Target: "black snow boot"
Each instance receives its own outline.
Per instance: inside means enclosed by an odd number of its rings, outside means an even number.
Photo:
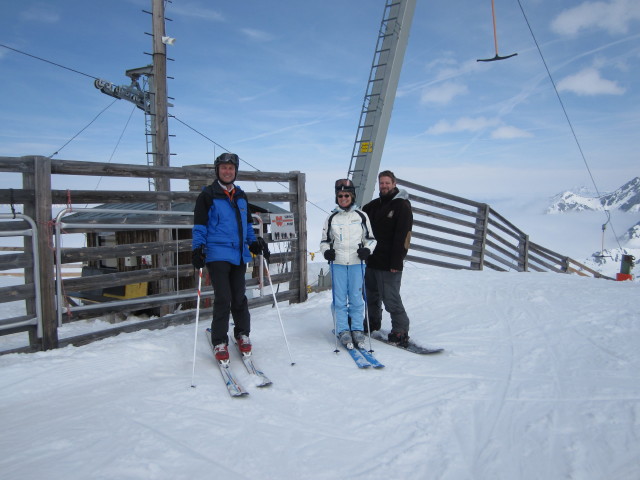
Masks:
[[[408,333],[404,332],[393,332],[393,331],[388,334],[388,341],[391,343],[397,344],[398,346],[406,348],[409,342],[409,338]]]

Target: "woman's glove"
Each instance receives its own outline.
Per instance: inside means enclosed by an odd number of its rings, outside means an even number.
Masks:
[[[369,257],[371,253],[370,249],[368,248],[362,247],[357,250],[357,252],[358,258],[363,261],[366,261]]]
[[[331,248],[324,252],[324,257],[327,261],[331,262],[335,261],[336,257],[336,253],[335,249]]]

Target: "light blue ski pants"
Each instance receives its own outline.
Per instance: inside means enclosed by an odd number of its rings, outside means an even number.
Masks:
[[[350,329],[349,324],[349,317],[351,320],[351,330],[356,331],[358,330],[363,331],[364,314],[363,285],[363,275],[365,267],[363,264],[345,265],[333,264],[332,279],[333,292],[335,305],[331,305],[334,309],[336,317],[336,331],[338,334],[343,331]]]

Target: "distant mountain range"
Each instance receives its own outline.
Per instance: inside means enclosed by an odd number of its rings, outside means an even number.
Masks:
[[[632,213],[640,212],[640,177],[636,177],[613,192],[604,194],[599,197],[585,188],[580,188],[577,192],[571,191],[566,191],[553,197],[546,213],[551,214],[557,214],[569,212],[594,211],[611,211],[616,210],[627,213]],[[601,252],[596,252],[584,262],[589,266],[609,276],[614,276],[618,270],[623,254],[634,255],[636,271],[640,262],[640,223],[639,221],[618,238],[621,248],[606,249]],[[637,271],[632,273],[639,275]]]
[[[578,189],[578,192],[568,191],[558,194],[551,199],[551,204],[547,209],[546,213],[551,214],[561,213],[575,211],[590,211],[619,210],[625,212],[640,212],[640,177],[636,177],[613,192],[604,194],[599,198],[591,192],[585,188]]]

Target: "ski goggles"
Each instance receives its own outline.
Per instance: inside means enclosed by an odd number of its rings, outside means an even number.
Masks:
[[[344,189],[341,187],[353,188],[354,186],[353,182],[349,179],[340,179],[335,182],[335,188],[338,190]]]

